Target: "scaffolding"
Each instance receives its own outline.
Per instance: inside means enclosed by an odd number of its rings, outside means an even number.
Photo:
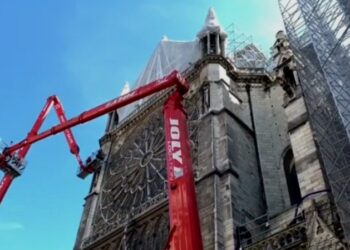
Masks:
[[[235,66],[240,69],[265,69],[267,64],[267,60],[265,56],[261,50],[254,44],[252,35],[251,37],[242,32],[233,24],[232,24],[225,28],[228,35],[227,50],[226,56],[230,59]]]
[[[315,134],[315,138],[333,196],[344,231],[347,242],[350,243],[350,81],[350,8],[349,0],[279,0],[280,8],[289,40],[297,62],[300,81],[308,111],[311,125]]]
[[[274,218],[270,218],[268,214],[262,216],[249,221],[248,221],[237,229],[237,236],[241,248],[247,250],[276,249],[320,249],[324,250],[333,249],[345,249],[344,246],[331,231],[331,229],[337,231],[338,227],[332,224],[336,215],[334,207],[326,203],[318,206],[313,206],[296,214],[295,213],[297,207],[294,207],[282,214],[278,215]],[[319,230],[319,233],[323,233],[322,237],[316,238],[313,233],[315,229]],[[322,231],[318,229],[318,225],[322,227]]]

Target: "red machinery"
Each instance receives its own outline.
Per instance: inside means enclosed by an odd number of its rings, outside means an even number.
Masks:
[[[168,184],[170,230],[168,242],[166,248],[177,250],[199,250],[203,248],[201,236],[198,212],[196,202],[195,188],[191,162],[190,151],[188,139],[186,119],[186,114],[182,106],[182,95],[186,93],[188,89],[188,84],[180,75],[176,70],[166,77],[148,84],[110,101],[89,110],[71,119],[67,120],[60,102],[56,96],[49,97],[44,107],[26,138],[18,143],[4,149],[0,156],[0,170],[4,171],[4,176],[0,184],[0,202],[2,201],[13,180],[17,177],[21,175],[25,167],[25,157],[29,150],[32,144],[63,131],[67,141],[71,152],[77,159],[79,166],[79,170],[78,177],[83,178],[96,170],[96,165],[94,159],[90,157],[84,164],[79,155],[79,148],[70,129],[79,124],[84,123],[111,112],[135,101],[153,94],[170,87],[175,86],[177,87],[176,91],[172,93],[165,103],[163,111],[164,117],[165,140]],[[39,134],[39,130],[49,112],[53,106],[61,123]],[[99,152],[94,157],[101,160],[103,157]]]

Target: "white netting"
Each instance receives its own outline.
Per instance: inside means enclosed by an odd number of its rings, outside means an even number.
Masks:
[[[171,41],[164,38],[158,45],[155,50],[148,62],[145,68],[138,78],[133,87],[135,89],[148,83],[161,78],[165,76],[174,70],[178,70],[180,72],[184,71],[199,59],[201,54],[199,42],[197,41],[184,42],[182,41]],[[137,108],[137,106],[146,100],[146,98],[137,102],[129,105],[122,110],[118,111],[120,120],[124,119],[130,113]]]
[[[191,41],[172,41],[165,38],[160,41],[160,42],[137,80],[133,85],[132,90],[165,76],[175,69],[182,73],[184,71],[201,58],[201,45],[199,40]],[[232,60],[234,65],[238,68],[259,69],[268,68],[266,57],[256,45],[252,43],[252,36],[247,36],[240,32],[232,25],[227,28],[228,32],[228,39],[226,56]],[[126,117],[141,104],[147,99],[147,97],[118,111],[119,119],[122,120]],[[218,26],[218,21],[214,18],[213,20],[213,10],[210,10],[207,18],[209,23],[210,24],[206,24],[202,30],[209,27],[211,25],[217,27],[222,34],[226,34],[220,26]]]
[[[263,53],[253,44],[247,44],[243,49],[235,52],[234,54],[234,58],[233,58],[235,66],[238,68],[265,68],[267,60]]]
[[[242,32],[233,24],[230,24],[226,29],[228,34],[227,51],[226,56],[231,59],[236,67],[246,69],[244,68],[252,69],[257,68],[261,69],[266,67],[267,60],[264,54],[257,45],[253,43],[253,37],[249,36]]]

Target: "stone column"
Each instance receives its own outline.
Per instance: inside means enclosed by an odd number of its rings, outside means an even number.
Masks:
[[[219,33],[216,33],[216,54],[219,55],[220,55],[221,51],[220,48],[220,37]]]
[[[298,178],[302,196],[304,196],[312,192],[326,189],[325,179],[322,172],[320,162],[318,158],[316,145],[310,125],[303,97],[300,95],[299,97],[292,100],[285,106],[285,109],[288,120],[288,127],[293,153],[294,153],[296,170]]]
[[[210,34],[211,33],[207,32],[207,54],[210,54]]]

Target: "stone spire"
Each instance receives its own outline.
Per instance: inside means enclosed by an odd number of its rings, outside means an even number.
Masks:
[[[216,16],[215,10],[211,7],[208,11],[205,22],[202,28],[198,34],[197,35],[198,38],[201,38],[207,35],[207,32],[214,33],[220,33],[218,34],[223,35],[227,36],[227,35],[222,28],[218,19]]]
[[[197,36],[201,43],[203,55],[209,54],[213,54],[222,55],[224,56],[225,42],[227,35],[223,28],[221,26],[213,8],[210,8],[207,15],[204,25],[200,31],[198,32]]]
[[[124,95],[130,92],[130,86],[128,81],[126,81],[123,88],[121,92],[121,95]]]

